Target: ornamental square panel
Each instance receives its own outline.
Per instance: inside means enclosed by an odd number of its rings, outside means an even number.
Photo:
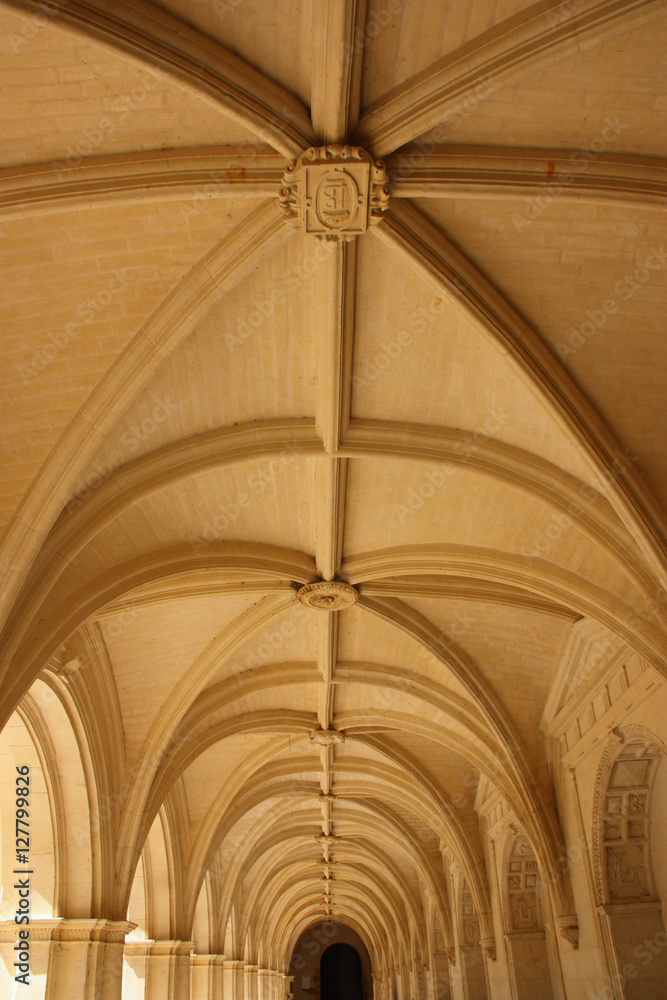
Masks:
[[[369,226],[379,223],[388,204],[389,190],[387,175],[382,161],[375,162],[364,149],[343,145],[331,145],[306,149],[285,171],[280,196],[280,204],[288,224],[321,239],[349,241],[364,233]]]

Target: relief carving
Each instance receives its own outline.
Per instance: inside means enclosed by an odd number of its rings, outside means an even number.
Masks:
[[[351,240],[365,232],[367,228],[380,222],[389,200],[389,188],[387,174],[382,161],[375,161],[363,148],[344,145],[330,145],[306,149],[285,171],[280,196],[280,204],[288,224],[323,240]]]
[[[611,900],[627,900],[643,898],[650,896],[647,884],[647,876],[644,859],[643,844],[607,847],[607,863],[606,868]]]
[[[629,812],[633,814],[645,812],[646,800],[646,794],[630,794],[629,799]]]
[[[350,584],[340,581],[318,581],[300,587],[297,592],[297,596],[301,603],[310,608],[332,612],[342,610],[353,605],[358,599],[359,595],[357,590]]]
[[[536,901],[534,893],[526,893],[512,897],[511,907],[512,911],[512,923],[513,929],[518,931],[536,929],[537,924],[534,918],[536,907]]]
[[[506,903],[505,920],[507,932],[521,932],[536,930],[540,927],[538,913],[537,891],[539,870],[531,844],[524,836],[519,835],[513,842],[509,853],[506,857],[505,872]]]
[[[640,726],[632,725],[615,731],[602,757],[596,778],[593,807],[593,837],[592,850],[596,897],[599,905],[609,902],[632,902],[653,898],[648,821],[651,776],[656,763],[664,749],[652,732]]]

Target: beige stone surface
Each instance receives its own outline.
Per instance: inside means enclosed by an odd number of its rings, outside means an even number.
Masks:
[[[356,942],[363,954],[365,1000],[660,1000],[667,975],[667,747],[666,302],[665,6],[662,0],[460,1],[416,0],[69,0],[56,4],[9,0],[0,5],[0,468],[0,613],[2,872],[0,995],[14,991],[16,768],[31,767],[31,997],[49,1000],[319,1000],[319,965],[299,960],[332,942]]]

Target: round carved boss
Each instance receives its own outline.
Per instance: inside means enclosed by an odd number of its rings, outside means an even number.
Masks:
[[[297,592],[298,599],[306,606],[319,610],[330,611],[339,611],[355,604],[358,599],[359,595],[356,589],[348,583],[333,581],[321,581],[302,586]]]

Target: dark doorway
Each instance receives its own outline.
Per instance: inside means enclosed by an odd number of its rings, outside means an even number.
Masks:
[[[321,1000],[363,1000],[363,984],[361,959],[356,949],[348,944],[338,943],[327,948],[322,955],[320,961],[321,991]]]

